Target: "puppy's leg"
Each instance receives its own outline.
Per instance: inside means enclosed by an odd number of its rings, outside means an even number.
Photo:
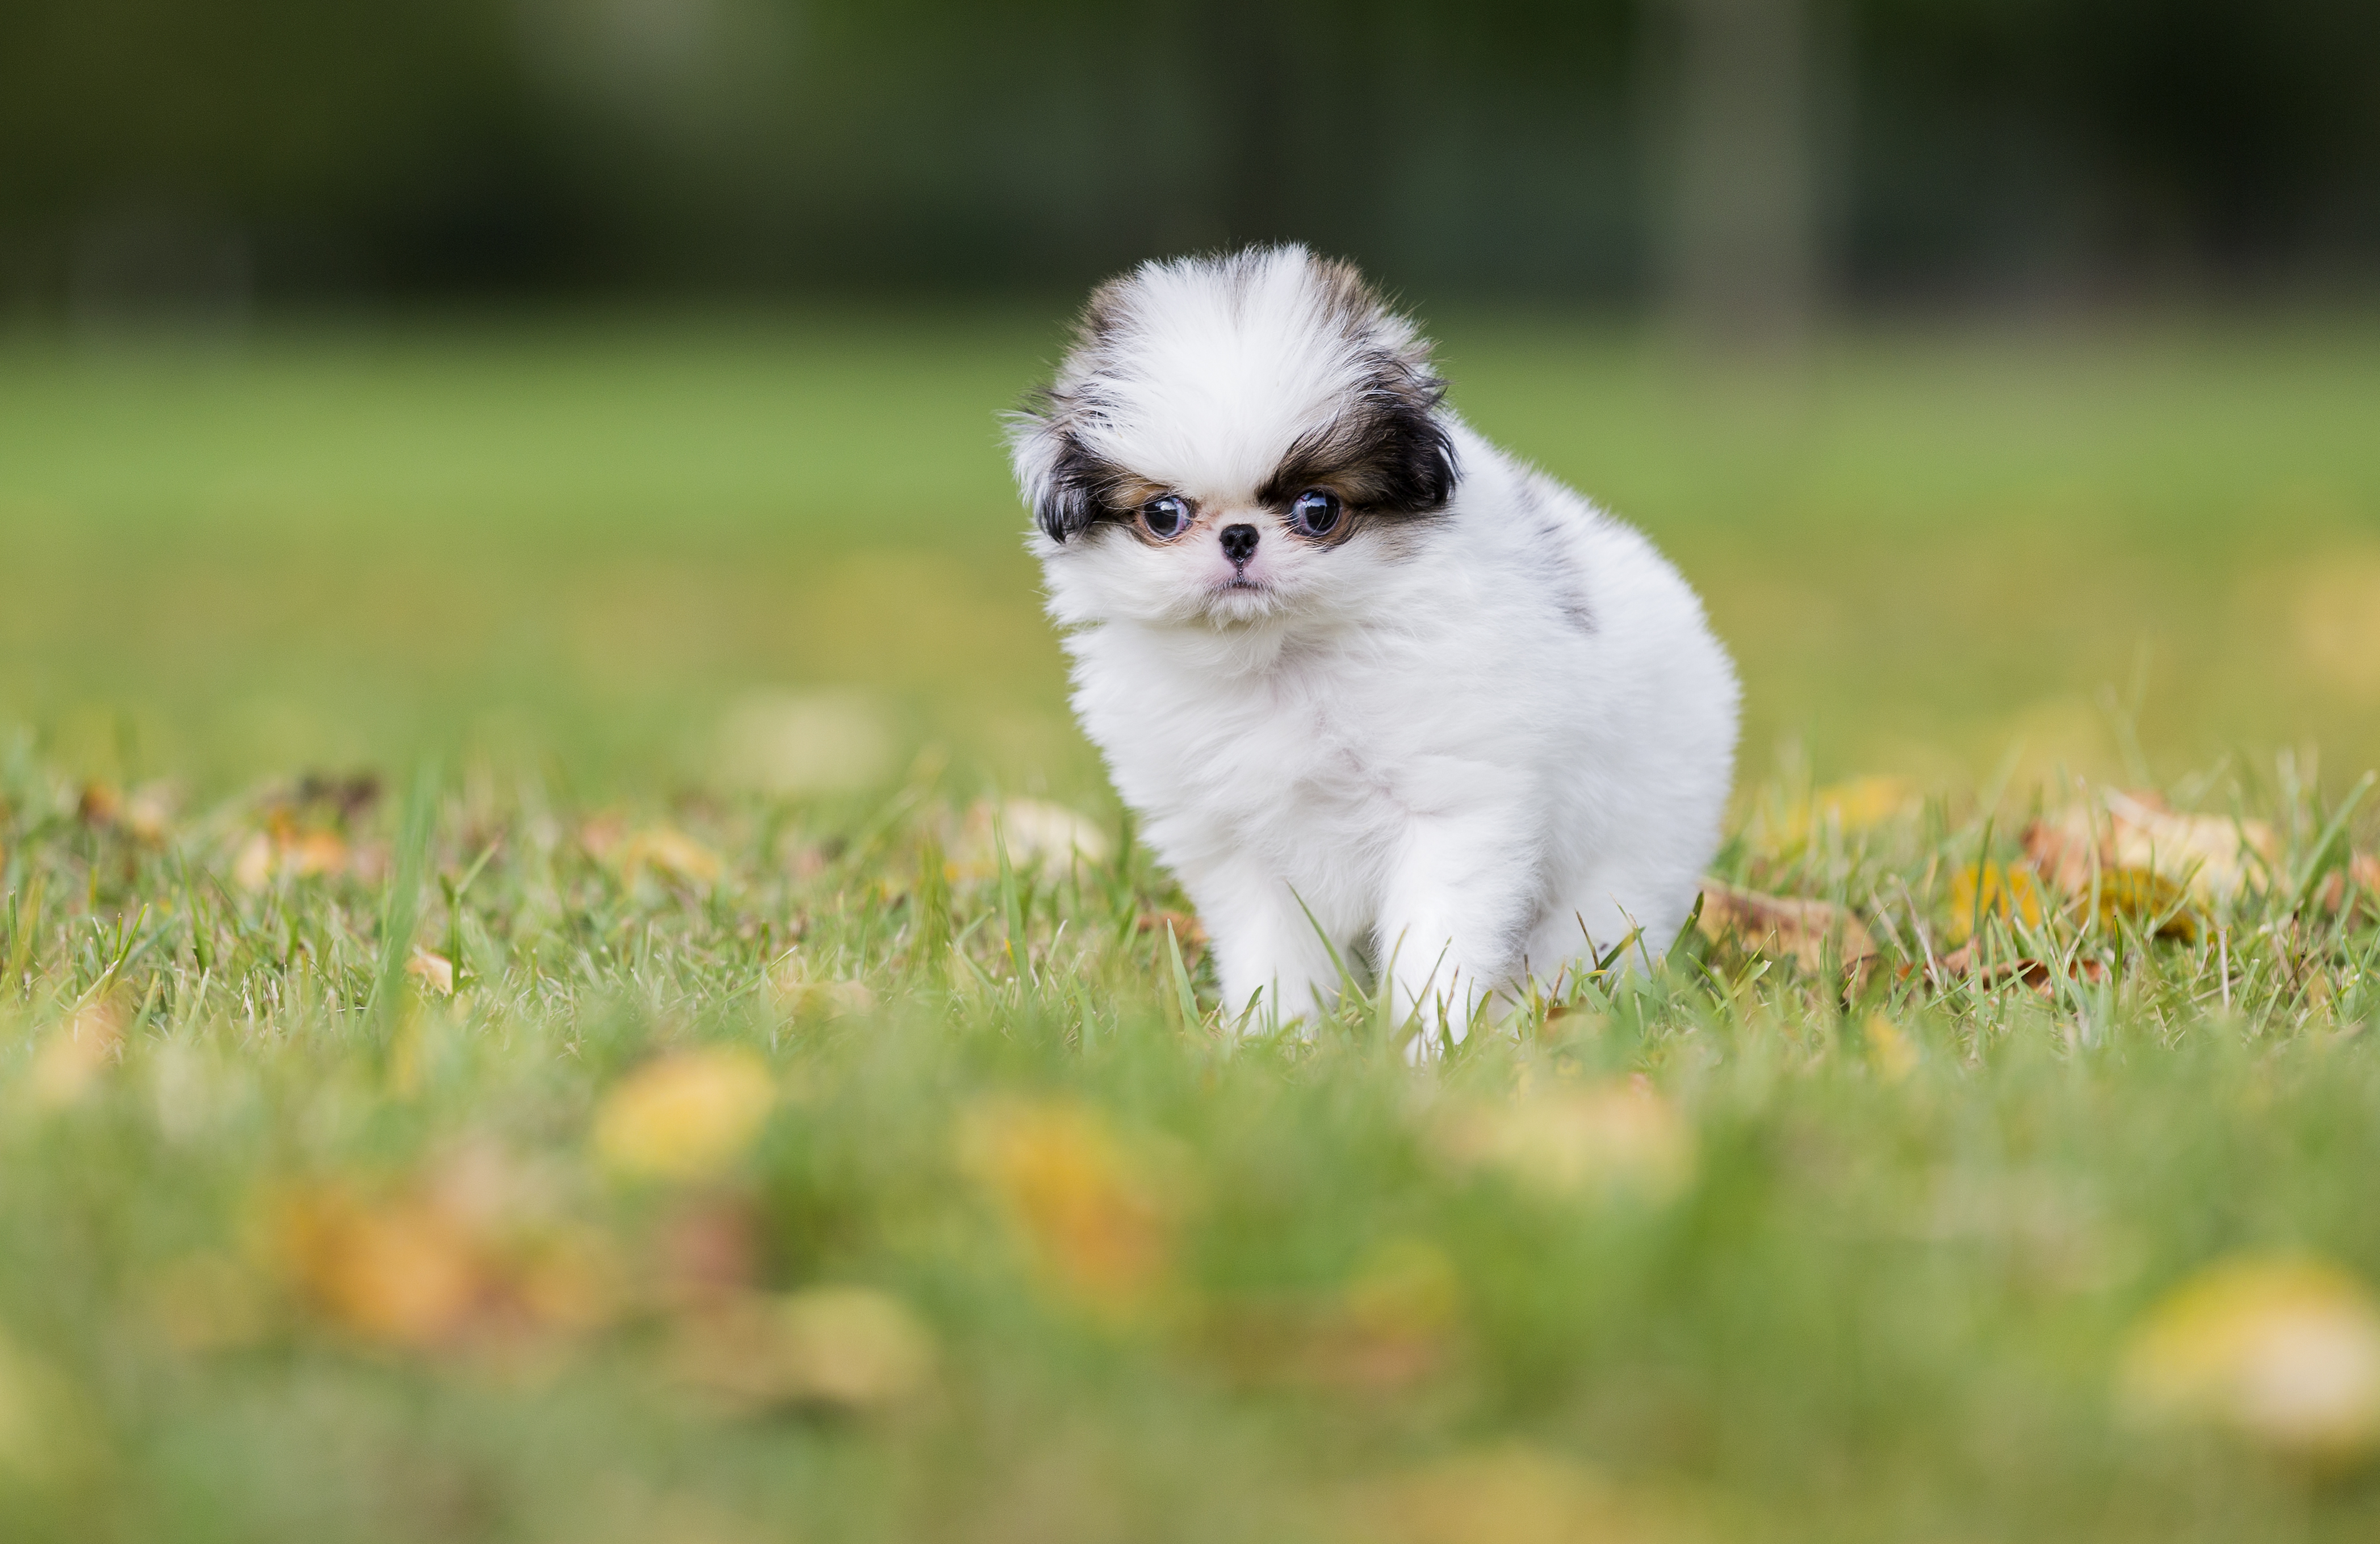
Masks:
[[[1425,1034],[1434,1040],[1441,1027],[1459,1041],[1482,1003],[1513,982],[1522,943],[1535,918],[1541,886],[1538,857],[1520,820],[1491,812],[1459,817],[1420,819],[1410,828],[1386,889],[1376,943],[1377,955],[1394,982],[1395,1004],[1401,1015],[1419,1014]]]
[[[1247,1021],[1250,1028],[1261,1028],[1307,1015],[1338,996],[1341,981],[1332,949],[1345,958],[1344,942],[1326,939],[1286,881],[1249,862],[1226,862],[1184,879],[1213,943],[1226,1018],[1235,1021],[1255,1003]]]

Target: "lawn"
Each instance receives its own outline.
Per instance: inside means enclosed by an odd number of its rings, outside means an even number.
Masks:
[[[1056,343],[1041,322],[957,313],[286,328],[243,339],[16,340],[0,366],[0,1537],[87,1540],[1467,1540],[2366,1539],[2380,1531],[2380,803],[2360,781],[2380,736],[2380,329],[2355,318],[2016,335],[1847,334],[1793,366],[1714,371],[1633,332],[1568,319],[1451,317],[1444,358],[1473,420],[1646,526],[1705,590],[1749,689],[1744,775],[1706,919],[1659,970],[1572,970],[1513,1019],[1415,1069],[1404,1027],[1358,998],[1304,1035],[1238,1037],[1213,996],[1194,918],[1138,847],[1069,721],[993,422]],[[1819,903],[1772,931],[1745,894]]]

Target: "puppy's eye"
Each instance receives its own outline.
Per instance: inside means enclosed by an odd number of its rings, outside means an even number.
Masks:
[[[1170,494],[1149,501],[1141,507],[1140,516],[1143,524],[1151,535],[1162,540],[1169,540],[1180,534],[1192,518],[1188,502],[1178,496]]]
[[[1310,537],[1320,537],[1331,531],[1338,525],[1342,513],[1342,503],[1337,496],[1326,491],[1316,489],[1302,492],[1293,504],[1290,514],[1291,523],[1299,533]]]

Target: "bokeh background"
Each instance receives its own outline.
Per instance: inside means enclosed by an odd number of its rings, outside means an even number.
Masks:
[[[999,444],[997,416],[1046,371],[1085,285],[1144,256],[1293,237],[1361,261],[1435,330],[1463,412],[1654,533],[1704,590],[1749,684],[1746,772],[1834,778],[1869,771],[1983,789],[2071,769],[2163,779],[2294,759],[2337,782],[2380,759],[2380,15],[2366,0],[1510,0],[955,4],[954,0],[16,0],[0,10],[0,711],[9,750],[111,782],[169,776],[211,790],[302,769],[535,762],[594,799],[627,787],[825,787],[884,775],[926,750],[1002,785],[1096,797],[1098,763],[1073,732]]]

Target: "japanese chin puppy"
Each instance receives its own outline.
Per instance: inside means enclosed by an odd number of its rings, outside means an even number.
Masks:
[[[1348,266],[1291,245],[1145,265],[1095,292],[1054,382],[1013,422],[1013,460],[1072,669],[1075,707],[1150,844],[1194,901],[1210,936],[1227,1010],[1244,1022],[1278,1023],[1330,1003],[1347,974],[1392,983],[1397,1009],[1451,1039],[1526,991],[1592,957],[1656,958],[1689,916],[1730,787],[1739,687],[1693,590],[1641,534],[1478,435],[1449,408],[1426,341]]]

